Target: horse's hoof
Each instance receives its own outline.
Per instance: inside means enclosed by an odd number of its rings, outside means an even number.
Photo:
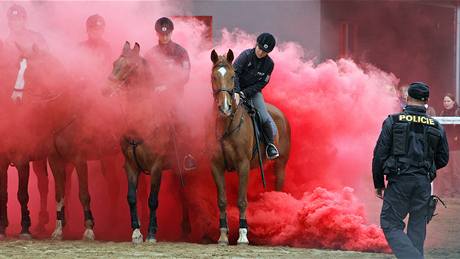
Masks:
[[[31,240],[32,238],[32,237],[30,233],[23,233],[19,234],[19,239],[24,240]]]
[[[229,245],[228,241],[223,241],[219,240],[218,243],[219,246],[228,246]]]
[[[95,239],[95,235],[93,230],[91,229],[86,229],[83,236],[82,240],[87,241],[94,241]]]
[[[140,231],[139,229],[135,229],[133,232],[132,237],[132,243],[135,244],[139,244],[143,243],[143,236]]]
[[[150,233],[147,235],[146,242],[151,243],[156,243],[157,241],[155,235],[156,234]]]
[[[228,229],[224,228],[221,228],[220,231],[221,232],[218,242],[219,245],[225,246],[229,244],[228,237]]]
[[[63,236],[62,234],[62,230],[55,230],[52,234],[51,239],[54,240],[62,240]]]
[[[240,228],[239,231],[239,237],[237,241],[237,245],[248,245],[249,243],[249,241],[247,237],[247,228]]]

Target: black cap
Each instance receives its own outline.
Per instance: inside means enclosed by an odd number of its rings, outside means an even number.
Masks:
[[[273,35],[269,33],[261,33],[257,38],[257,43],[260,49],[268,53],[272,51],[276,44],[276,41]]]
[[[105,26],[105,21],[103,17],[97,14],[95,14],[90,16],[89,16],[86,21],[86,28],[89,29],[95,29],[104,28]]]
[[[423,101],[427,101],[429,97],[429,86],[421,82],[414,82],[409,85],[408,91],[408,95],[413,98],[419,100]]]
[[[159,19],[158,19],[155,24],[155,28],[156,32],[163,34],[167,34],[172,32],[174,30],[174,26],[172,21],[168,18],[167,17],[163,17]]]
[[[24,19],[28,16],[27,15],[26,11],[23,6],[16,4],[14,4],[8,9],[7,14],[8,19]]]

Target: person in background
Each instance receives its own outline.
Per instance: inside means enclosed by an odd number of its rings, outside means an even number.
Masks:
[[[460,151],[459,153],[460,147],[460,129],[458,125],[452,124],[454,125],[444,125],[449,142],[449,146],[450,160],[447,166],[443,171],[443,177],[436,181],[436,185],[439,189],[442,194],[450,196],[456,196],[460,194],[460,187],[457,185],[460,184],[459,178],[459,167],[460,163],[459,159]],[[451,117],[460,115],[460,109],[457,104],[455,96],[449,93],[446,93],[443,98],[443,109],[440,114],[440,116],[447,116]]]

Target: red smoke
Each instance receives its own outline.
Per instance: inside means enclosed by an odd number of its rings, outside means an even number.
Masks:
[[[351,60],[327,61],[319,65],[303,60],[303,50],[294,43],[280,43],[271,55],[276,64],[271,81],[264,92],[267,101],[280,107],[290,121],[292,129],[292,151],[286,174],[285,192],[272,192],[274,177],[269,169],[266,174],[270,192],[264,192],[258,170],[250,175],[248,218],[250,240],[256,244],[284,245],[366,251],[389,251],[379,226],[370,224],[363,201],[371,200],[373,187],[370,169],[372,149],[384,117],[396,108],[395,95],[389,90],[396,82],[395,77],[370,66],[360,67]],[[145,53],[156,41],[153,31],[153,21],[159,16],[178,13],[173,7],[126,3],[101,3],[45,3],[41,5],[25,3],[29,16],[29,27],[43,33],[49,42],[52,55],[58,58],[66,69],[68,77],[63,74],[48,81],[65,79],[73,97],[68,100],[81,102],[78,115],[85,116],[82,134],[91,135],[94,128],[106,133],[120,131],[124,126],[122,120],[117,120],[121,105],[107,101],[100,94],[110,70],[110,64],[99,68],[74,47],[78,41],[85,40],[84,23],[87,16],[98,13],[106,18],[106,39],[112,46],[115,60],[125,40],[141,43],[141,53]],[[200,158],[200,169],[187,175],[187,195],[191,202],[192,241],[201,242],[205,239],[217,240],[218,232],[218,214],[216,193],[204,147],[212,100],[209,76],[211,67],[210,50],[200,48],[201,36],[205,29],[200,23],[188,24],[177,21],[172,39],[188,49],[191,60],[192,70],[180,113],[187,117],[187,124],[192,133],[196,156]],[[110,178],[116,181],[110,189],[98,163],[91,162],[89,168],[89,185],[97,239],[130,241],[129,212],[126,199],[127,186],[120,155],[115,155]],[[167,172],[163,177],[159,201],[159,240],[180,240],[181,205],[178,190],[178,177]],[[66,238],[80,238],[83,231],[83,215],[78,196],[78,183],[74,172],[71,179],[72,187],[68,195]],[[224,31],[222,41],[214,46],[220,55],[230,48],[238,55],[243,49],[254,47],[254,35],[248,35],[241,31]],[[238,211],[236,206],[237,174],[230,173],[226,176],[227,184],[229,223],[232,241],[236,239],[238,225]],[[9,169],[9,235],[19,231],[20,212],[16,198],[17,176],[15,169]],[[144,236],[148,221],[147,190],[150,177],[141,176],[138,203]],[[29,185],[31,215],[33,224],[38,221],[39,197],[33,173]],[[46,230],[50,233],[54,227],[55,211],[53,178],[49,172],[50,186],[48,211],[51,219]],[[145,118],[138,127],[146,127],[152,123],[155,113],[151,114],[152,106],[143,106],[140,110]],[[80,85],[77,77],[89,74],[94,79]],[[12,130],[8,120],[1,119],[2,132]],[[94,142],[89,147],[96,148],[105,143]],[[2,10],[6,10],[10,4],[1,4]],[[1,27],[2,35],[7,35],[7,29]],[[40,116],[32,111],[30,118]],[[27,137],[18,142],[28,143]],[[2,75],[2,80],[13,83]]]

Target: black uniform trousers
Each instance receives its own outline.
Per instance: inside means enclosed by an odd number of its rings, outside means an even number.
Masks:
[[[397,258],[407,259],[412,259],[423,258],[423,251],[426,234],[426,230],[427,208],[429,199],[431,195],[431,185],[427,175],[419,174],[404,174],[389,178],[387,188],[384,193],[384,199],[380,219],[382,228],[387,241],[392,249]],[[407,235],[404,231],[405,225],[403,221],[409,213]]]

